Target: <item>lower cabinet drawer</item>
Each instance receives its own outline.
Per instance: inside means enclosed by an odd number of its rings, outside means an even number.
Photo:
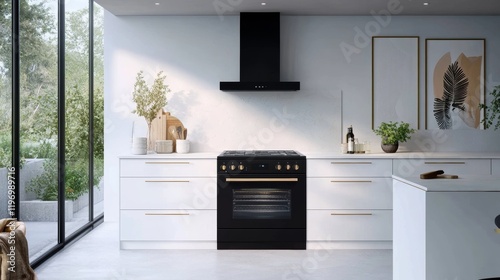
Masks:
[[[216,176],[216,159],[169,159],[151,158],[147,159],[120,159],[120,177],[154,177],[158,176],[173,177],[197,177]]]
[[[307,177],[328,177],[332,176],[337,177],[390,177],[392,169],[392,159],[312,159],[307,161]]]
[[[216,199],[217,195],[216,184],[216,178],[120,178],[120,209],[212,209],[216,210]]]
[[[392,210],[307,210],[307,241],[392,241]]]
[[[392,178],[307,178],[307,209],[392,209]]]
[[[427,159],[421,158],[419,159],[395,159],[393,165],[393,174],[400,176],[418,176],[422,173],[438,170],[443,170],[446,174],[463,175],[491,175],[491,159]]]
[[[120,210],[120,241],[216,241],[216,227],[217,221],[216,214],[216,210]]]

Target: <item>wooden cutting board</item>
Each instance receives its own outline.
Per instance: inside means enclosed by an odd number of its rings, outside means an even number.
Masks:
[[[169,127],[181,127],[183,134],[185,140],[187,135],[187,130],[179,119],[171,115],[170,112],[165,112],[162,108],[158,113],[156,117],[152,122],[152,130],[151,135],[153,143],[157,140],[173,140],[173,148],[174,152],[176,143],[177,135],[171,131],[169,131]]]

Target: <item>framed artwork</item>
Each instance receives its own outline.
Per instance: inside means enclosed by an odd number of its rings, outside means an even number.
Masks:
[[[412,128],[420,129],[419,118],[419,36],[374,36],[372,39],[372,129],[378,127],[381,122],[398,121],[403,121],[409,123]]]
[[[480,123],[484,113],[479,107],[479,103],[484,103],[485,93],[484,83],[485,71],[485,39],[426,39],[426,68],[425,123],[426,129],[483,129]]]

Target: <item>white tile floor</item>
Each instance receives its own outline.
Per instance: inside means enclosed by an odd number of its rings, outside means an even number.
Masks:
[[[77,242],[71,245],[36,269],[37,274],[40,280],[56,280],[83,279],[88,280],[105,279],[134,280],[157,279],[180,280],[198,279],[209,280],[221,279],[242,280],[268,279],[279,280],[297,279],[346,280],[392,280],[392,250],[225,250],[221,251],[213,250],[119,250],[118,233],[118,225],[114,223],[104,223]]]

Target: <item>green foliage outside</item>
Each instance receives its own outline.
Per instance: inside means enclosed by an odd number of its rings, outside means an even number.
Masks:
[[[409,128],[409,123],[401,122],[394,122],[390,121],[390,123],[382,122],[377,129],[373,130],[375,134],[381,136],[382,140],[382,144],[387,145],[393,145],[400,142],[405,142],[411,138],[411,134],[415,132],[415,130]]]
[[[58,113],[57,86],[58,82],[57,69],[57,39],[56,16],[44,1],[21,0],[20,47],[21,65],[20,69],[21,143],[21,155],[23,159],[44,158],[44,172],[30,182],[28,189],[36,193],[40,200],[57,200],[57,165]],[[65,178],[67,199],[74,200],[88,191],[89,183],[89,133],[88,129],[91,119],[94,125],[94,175],[93,182],[96,186],[103,174],[104,143],[103,52],[103,13],[99,7],[95,5],[94,30],[94,115],[89,117],[89,70],[88,9],[67,13],[66,18],[65,79],[66,109]],[[1,1],[0,7],[0,168],[10,165],[11,146],[10,133],[12,125],[10,104],[12,96],[10,86],[11,72],[11,29],[2,27],[10,25],[10,1]]]

